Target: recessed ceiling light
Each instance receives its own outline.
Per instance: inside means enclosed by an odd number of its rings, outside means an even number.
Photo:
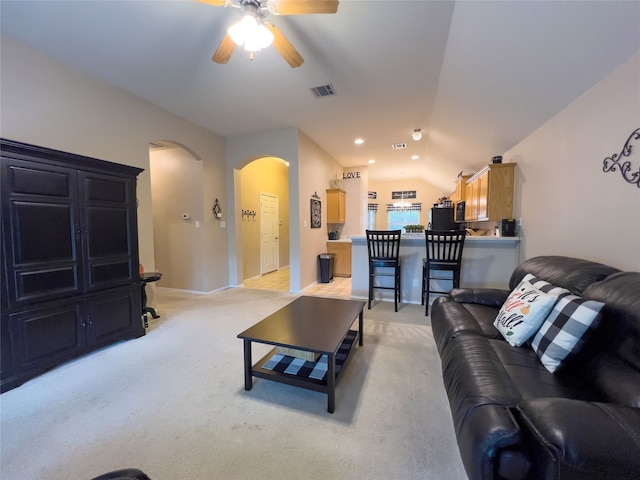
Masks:
[[[418,155],[415,155],[411,156],[412,161],[413,160],[415,160],[419,159],[419,156]]]
[[[369,162],[367,163],[371,164],[375,164],[377,162],[373,159],[371,159],[367,161]]]
[[[360,145],[364,143],[364,140],[361,138],[357,138],[354,142],[356,145]]]

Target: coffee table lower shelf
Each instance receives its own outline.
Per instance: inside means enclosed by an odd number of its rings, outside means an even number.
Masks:
[[[342,343],[336,352],[329,353],[323,352],[317,352],[327,356],[327,372],[323,379],[318,379],[296,374],[286,373],[264,368],[263,367],[271,358],[275,353],[275,347],[251,367],[249,379],[245,374],[245,390],[250,390],[252,386],[251,376],[328,394],[328,412],[333,413],[335,409],[335,387],[337,380],[340,376],[360,336],[360,332],[355,330],[349,330]],[[249,345],[245,344],[245,349],[251,348],[249,340]],[[338,351],[342,354],[338,357],[337,353]]]

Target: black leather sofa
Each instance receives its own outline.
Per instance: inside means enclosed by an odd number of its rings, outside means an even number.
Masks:
[[[520,264],[512,274],[509,284],[511,291],[529,273],[582,297],[605,303],[600,323],[586,340],[584,347],[569,360],[564,368],[550,374],[528,343],[518,348],[508,344],[492,324],[510,291],[495,289],[455,289],[433,303],[431,317],[432,329],[441,360],[444,384],[449,398],[455,431],[463,463],[470,479],[542,479],[619,480],[640,478],[640,272],[627,272],[586,260],[556,256],[534,257]]]

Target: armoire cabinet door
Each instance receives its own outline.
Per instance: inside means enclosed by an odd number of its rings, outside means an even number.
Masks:
[[[144,335],[141,313],[142,309],[140,285],[111,290],[108,294],[89,297],[86,304],[87,312],[87,340],[89,348],[111,343],[116,340],[126,338],[135,338]]]
[[[3,224],[6,234],[6,254],[11,258],[6,261],[9,304],[18,305],[81,293],[82,288],[82,273],[79,267],[80,258],[79,243],[80,234],[75,170],[47,165],[40,165],[13,159],[3,159],[3,212]]]
[[[13,375],[13,363],[11,338],[8,325],[9,315],[3,313],[0,317],[0,380],[5,380]]]
[[[87,290],[91,291],[135,282],[134,275],[139,275],[139,266],[133,262],[137,257],[137,241],[133,241],[137,231],[137,221],[135,213],[135,186],[134,179],[88,172],[79,172],[79,181],[82,210],[82,224],[85,259]]]
[[[42,370],[49,368],[69,359],[77,356],[86,349],[86,335],[81,300],[53,305],[49,305],[9,315],[9,328],[13,344],[14,368],[16,373],[28,371],[36,368]]]

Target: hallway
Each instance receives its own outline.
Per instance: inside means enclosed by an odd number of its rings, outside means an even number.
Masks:
[[[281,291],[289,291],[289,266],[276,271],[260,276],[245,280],[243,283],[244,288]],[[345,298],[351,298],[351,278],[339,277],[334,277],[330,283],[317,283],[309,286],[302,290],[302,294],[308,295]]]

